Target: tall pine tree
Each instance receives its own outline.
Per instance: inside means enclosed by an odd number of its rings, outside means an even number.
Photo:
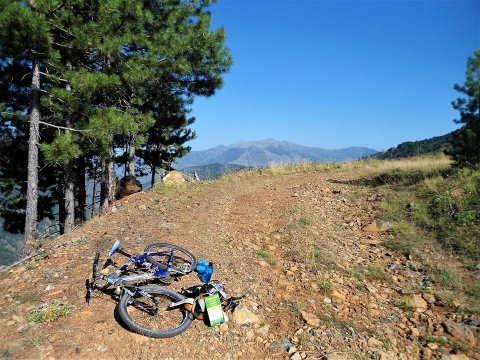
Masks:
[[[468,59],[467,65],[466,80],[463,86],[456,84],[454,88],[465,96],[456,100],[452,104],[455,109],[459,111],[461,117],[454,122],[464,125],[453,135],[451,154],[457,166],[466,166],[471,167],[480,164],[480,50],[476,50],[473,57]]]

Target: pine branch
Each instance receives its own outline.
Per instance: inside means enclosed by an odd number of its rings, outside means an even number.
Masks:
[[[60,81],[67,82],[68,82],[68,80],[57,77],[57,76],[42,72],[40,72],[40,74],[48,77],[54,78]]]
[[[92,130],[83,130],[75,129],[67,127],[59,126],[48,123],[41,121],[39,121],[39,123],[47,126],[59,129],[67,130],[71,131],[82,132],[89,132]]]

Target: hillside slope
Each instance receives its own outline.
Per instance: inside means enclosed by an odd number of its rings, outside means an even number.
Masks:
[[[417,141],[408,141],[400,144],[385,151],[372,155],[372,157],[379,159],[394,159],[410,157],[438,152],[442,152],[450,148],[450,144],[455,131],[444,135]]]
[[[223,359],[365,359],[369,358],[394,359],[439,358],[443,355],[457,353],[446,359],[464,359],[459,352],[478,359],[479,349],[478,320],[472,312],[454,310],[469,308],[460,295],[451,306],[436,297],[434,288],[426,277],[427,264],[450,262],[452,266],[461,268],[461,264],[444,254],[425,252],[424,262],[385,249],[382,244],[392,233],[366,232],[364,226],[378,218],[381,189],[363,186],[358,180],[370,175],[362,168],[299,168],[292,172],[260,170],[227,177],[218,181],[197,183],[162,194],[152,192],[135,194],[116,203],[115,211],[89,222],[80,228],[48,245],[67,243],[49,254],[16,267],[0,278],[0,322],[5,328],[0,334],[0,357],[32,359],[183,359],[188,358]],[[215,262],[215,278],[224,282],[231,294],[248,294],[243,304],[259,316],[262,322],[252,327],[240,326],[232,322],[221,328],[210,328],[196,320],[184,334],[168,339],[153,339],[134,334],[124,329],[113,317],[115,303],[107,296],[97,294],[90,306],[84,303],[85,279],[89,276],[95,251],[101,251],[103,259],[115,239],[122,239],[124,249],[140,251],[150,242],[170,242],[190,249],[198,257]],[[44,324],[28,321],[30,312],[41,304],[59,300],[73,305],[72,315]],[[193,275],[171,285],[175,289],[198,282]]]

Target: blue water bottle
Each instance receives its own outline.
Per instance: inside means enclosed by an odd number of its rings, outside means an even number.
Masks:
[[[209,263],[206,259],[202,259],[198,262],[196,270],[200,279],[203,283],[209,283],[213,274],[213,263]]]

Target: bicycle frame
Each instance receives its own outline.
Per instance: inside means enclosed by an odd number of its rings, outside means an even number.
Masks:
[[[154,252],[144,253],[137,255],[132,255],[120,248],[120,241],[117,240],[109,253],[109,259],[106,261],[113,263],[111,259],[114,254],[118,253],[129,258],[127,262],[109,275],[97,274],[98,270],[99,253],[96,254],[93,266],[93,275],[91,279],[87,281],[87,291],[86,300],[88,304],[95,289],[104,291],[113,285],[117,287],[115,293],[120,296],[123,287],[128,292],[130,288],[135,289],[133,283],[140,282],[145,282],[164,279],[164,282],[171,275],[186,275],[191,269],[187,268],[180,269],[173,266],[174,251],[160,252]],[[168,255],[168,261],[165,262],[166,269],[161,268],[147,261],[147,256],[163,256]],[[147,272],[139,274],[129,275],[122,275],[132,265],[142,267],[146,270],[153,270],[153,272]],[[97,281],[107,281],[103,286],[98,286]],[[135,291],[130,294],[135,294]]]

